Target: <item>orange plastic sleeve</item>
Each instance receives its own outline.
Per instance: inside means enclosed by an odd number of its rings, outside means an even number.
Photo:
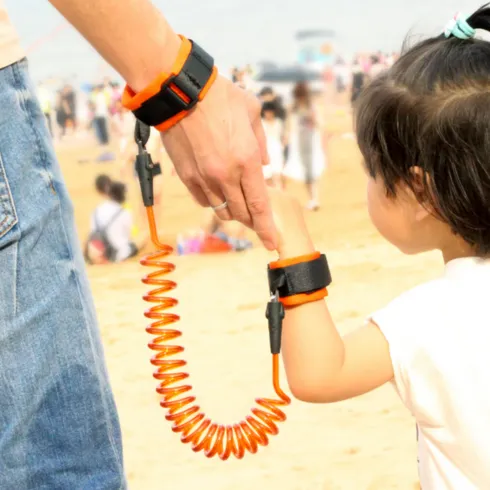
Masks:
[[[165,121],[161,124],[154,127],[159,131],[163,132],[169,129],[183,119],[188,115],[189,111],[182,111],[171,118]],[[209,89],[214,82],[217,76],[218,72],[216,67],[213,67],[213,71],[211,76],[206,84],[203,88],[199,95],[199,101],[203,100]],[[171,85],[170,84],[170,88],[185,100],[185,94],[182,94],[178,88]]]
[[[301,263],[312,261],[317,259],[321,256],[320,252],[316,252],[309,254],[292,258],[274,261],[269,264],[270,269],[275,269],[282,268],[294,265]]]
[[[320,300],[328,296],[327,288],[324,288],[311,293],[303,293],[278,299],[285,307],[292,307]],[[313,253],[288,259],[278,260],[269,264],[270,269],[275,269],[282,268],[298,264],[315,260],[321,256],[320,252],[315,252]]]
[[[140,108],[142,104],[160,92],[162,85],[171,77],[179,74],[188,58],[192,48],[192,44],[188,39],[183,36],[179,35],[182,41],[176,60],[170,73],[162,73],[140,92],[136,94],[127,84],[124,90],[122,97],[122,105],[130,111],[134,111]],[[183,111],[155,127],[159,132],[164,132],[187,116],[190,111]],[[203,100],[212,85],[216,79],[218,74],[217,68],[213,67],[212,73],[208,81],[199,94],[199,101]],[[169,88],[180,97],[183,101],[188,102],[188,98],[175,84],[170,84]]]

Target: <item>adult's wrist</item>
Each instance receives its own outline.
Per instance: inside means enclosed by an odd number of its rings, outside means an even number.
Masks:
[[[140,92],[144,89],[163,72],[170,72],[177,58],[182,41],[180,37],[174,32],[170,30],[166,35],[149,45],[142,57],[141,62],[131,70],[126,78],[127,85],[136,93]]]

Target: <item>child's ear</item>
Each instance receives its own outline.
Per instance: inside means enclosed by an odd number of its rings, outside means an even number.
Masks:
[[[428,196],[428,189],[430,189],[430,178],[422,168],[418,166],[413,166],[410,170],[412,180],[409,192],[411,194],[413,201],[414,217],[416,221],[421,221],[430,215],[432,215],[434,210]]]
[[[412,191],[416,199],[420,202],[425,201],[426,197],[426,190],[427,184],[426,180],[427,178],[426,174],[422,168],[417,166],[410,167],[410,171],[412,182]]]

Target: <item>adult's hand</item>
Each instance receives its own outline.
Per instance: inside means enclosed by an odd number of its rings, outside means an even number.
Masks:
[[[162,140],[180,178],[198,202],[203,206],[216,207],[226,201],[229,206],[216,212],[219,217],[224,220],[234,219],[255,230],[266,247],[272,251],[277,245],[277,238],[265,182],[261,167],[269,162],[266,141],[260,115],[260,104],[256,97],[222,77],[218,77],[212,86],[204,100],[197,105],[194,111],[174,127],[162,134]]]
[[[163,135],[163,141],[180,177],[198,201],[205,206],[217,206],[227,200],[228,208],[217,213],[221,219],[235,219],[253,228],[268,248],[273,249],[276,243],[275,231],[261,167],[267,160],[265,137],[261,124],[259,103],[255,98],[222,77],[218,77],[202,102],[180,123]],[[135,92],[141,91],[163,71],[169,73],[178,53],[181,41],[161,13],[150,0],[49,0],[61,13],[123,77]]]

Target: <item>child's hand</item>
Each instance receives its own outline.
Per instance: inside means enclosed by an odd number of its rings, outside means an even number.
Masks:
[[[307,229],[302,208],[296,200],[285,192],[271,188],[269,194],[274,218],[278,231],[278,252],[281,259],[294,257],[308,254],[314,252],[315,250]]]

